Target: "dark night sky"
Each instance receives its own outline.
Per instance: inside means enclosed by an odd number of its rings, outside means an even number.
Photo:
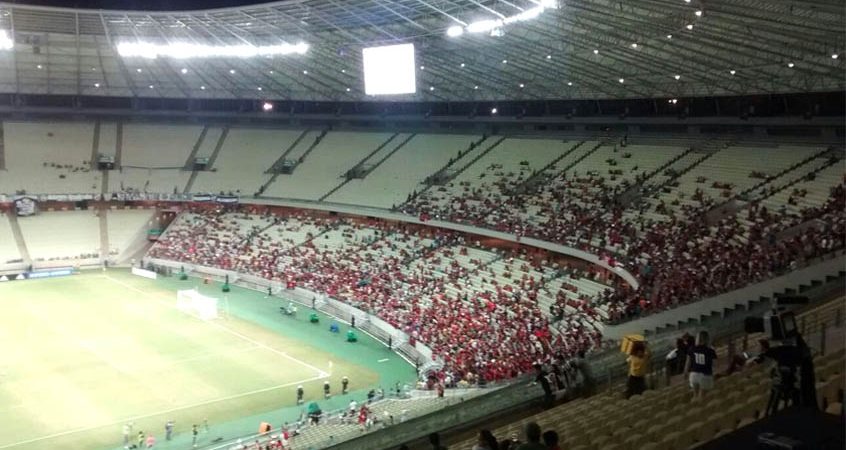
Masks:
[[[64,7],[77,8],[108,9],[133,10],[180,10],[203,9],[264,3],[270,2],[267,0],[152,0],[6,0],[7,3]]]

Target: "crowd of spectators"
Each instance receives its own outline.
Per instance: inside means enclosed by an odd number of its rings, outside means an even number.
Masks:
[[[443,370],[435,374],[440,382],[472,384],[509,378],[532,371],[533,365],[556,352],[573,355],[601,344],[600,331],[587,325],[568,327],[564,333],[551,329],[549,316],[539,308],[537,298],[546,276],[542,262],[529,261],[516,254],[479,249],[480,242],[469,243],[462,234],[429,228],[414,228],[375,221],[355,221],[326,216],[256,214],[239,211],[206,210],[182,215],[152,249],[149,256],[258,275],[284,288],[301,287],[340,300],[378,317],[407,334],[411,342],[420,341],[433,351],[433,359],[443,362]],[[574,325],[585,315],[583,309],[570,309],[558,318]]]
[[[527,236],[596,253],[612,265],[622,265],[639,279],[638,290],[622,284],[585,302],[588,309],[600,312],[605,323],[613,323],[729,291],[769,278],[801,266],[808,260],[843,248],[846,231],[844,220],[844,183],[833,186],[828,202],[822,206],[804,208],[799,215],[792,215],[784,210],[770,211],[755,201],[744,211],[714,219],[708,216],[708,211],[721,202],[698,188],[691,196],[692,201],[666,204],[658,197],[623,206],[619,196],[632,185],[624,180],[613,180],[598,173],[563,172],[554,176],[541,174],[539,182],[518,190],[519,178],[512,174],[500,174],[495,182],[486,181],[478,186],[465,182],[461,186],[435,187],[418,195],[398,209],[404,213],[431,219],[444,220],[503,231],[520,237]]]
[[[555,271],[520,255],[480,253],[473,249],[481,245],[449,231],[370,220],[356,220],[300,213],[276,215],[265,209],[186,213],[151,251],[151,256],[257,275],[287,288],[298,286],[339,299],[375,315],[430,347],[445,367],[441,380],[498,380],[530,371],[533,364],[558,351],[570,356],[601,345],[602,323],[612,323],[736,289],[800,267],[808,260],[842,248],[846,232],[844,183],[836,185],[825,205],[805,208],[798,214],[771,210],[754,201],[744,210],[714,218],[705,214],[714,200],[698,190],[699,204],[667,205],[660,201],[622,205],[618,196],[632,186],[625,178],[612,180],[599,173],[563,173],[553,176],[532,172],[536,182],[526,188],[526,171],[506,172],[492,164],[490,174],[480,187],[469,183],[447,189],[434,188],[409,200],[402,208],[405,213],[475,225],[594,251],[611,265],[622,265],[639,279],[637,290],[620,281],[612,288],[588,295],[568,281],[550,293],[550,279],[581,276],[575,271]],[[539,307],[539,296],[553,299],[548,309]]]

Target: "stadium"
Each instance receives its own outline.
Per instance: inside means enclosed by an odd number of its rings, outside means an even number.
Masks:
[[[241,0],[156,2],[35,0],[0,5],[0,450],[81,449],[239,450],[382,449],[531,450],[844,449],[844,329],[846,282],[846,96],[843,1],[679,0]]]

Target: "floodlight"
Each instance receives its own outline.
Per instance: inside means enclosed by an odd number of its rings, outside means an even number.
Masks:
[[[452,26],[447,29],[447,35],[450,37],[456,37],[460,36],[464,33],[464,29],[460,26],[456,25]]]
[[[491,32],[494,29],[499,28],[503,25],[503,21],[498,19],[490,19],[488,20],[483,20],[471,23],[467,27],[467,31],[473,33]]]
[[[181,59],[200,57],[242,57],[267,56],[297,54],[305,54],[308,50],[308,44],[301,42],[296,44],[284,43],[277,45],[257,46],[249,44],[239,45],[217,46],[179,42],[162,45],[140,41],[135,43],[125,42],[117,45],[118,54],[123,57],[138,57],[154,59],[160,56]]]
[[[14,45],[13,39],[9,36],[5,30],[0,30],[0,50],[11,50]]]
[[[411,94],[416,92],[415,53],[415,49],[413,43],[365,48],[361,51],[364,69],[365,93],[369,95],[380,95]],[[422,71],[425,66],[420,66]]]

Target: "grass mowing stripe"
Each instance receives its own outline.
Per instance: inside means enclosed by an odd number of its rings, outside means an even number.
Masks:
[[[199,318],[196,319],[233,335],[253,344],[266,349],[312,370],[318,373],[317,378],[324,378],[330,376],[331,374],[305,362],[291,356],[286,353],[255,340],[243,334],[222,325],[213,321],[206,321]],[[176,309],[175,306],[160,299],[156,296],[150,294],[140,289],[108,276],[103,275],[104,278],[140,293],[145,296],[153,298],[156,301],[169,307]]]

